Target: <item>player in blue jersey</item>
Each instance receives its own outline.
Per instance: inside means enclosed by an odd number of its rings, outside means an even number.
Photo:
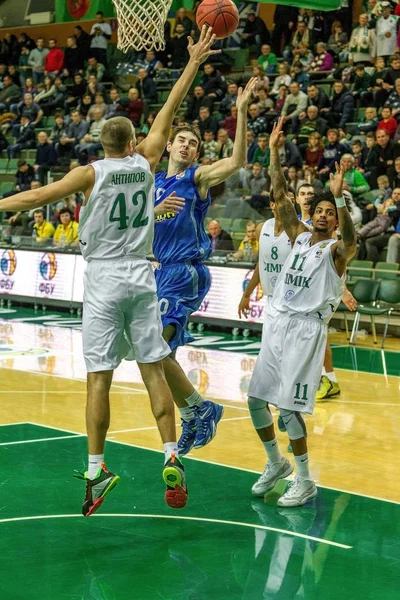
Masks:
[[[193,340],[186,329],[189,316],[199,308],[210,287],[210,273],[204,262],[211,254],[211,243],[204,229],[204,220],[211,202],[209,188],[223,182],[242,167],[246,159],[247,105],[257,82],[253,77],[244,88],[239,90],[237,102],[238,114],[236,137],[232,156],[206,166],[195,166],[199,156],[201,137],[199,130],[191,125],[185,125],[175,129],[167,145],[170,156],[167,173],[156,174],[155,229],[153,252],[159,264],[156,274],[157,292],[163,325],[163,335],[170,347],[174,359],[177,348]],[[205,399],[196,391],[176,360],[165,362],[164,368],[168,383],[182,418],[182,432],[178,445],[180,455],[186,454],[193,448],[201,448],[211,441],[215,435],[217,424],[223,413],[223,407]]]

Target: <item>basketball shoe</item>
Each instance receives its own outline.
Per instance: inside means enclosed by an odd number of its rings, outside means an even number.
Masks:
[[[288,477],[293,471],[294,467],[286,457],[282,457],[281,461],[277,463],[267,463],[263,472],[252,488],[251,491],[254,496],[264,496],[266,492],[267,492],[274,488],[278,480]]]
[[[184,421],[182,418],[182,432],[180,437],[178,443],[179,456],[183,456],[187,454],[193,448],[195,441],[196,437],[197,425],[197,420],[193,419],[189,421]]]
[[[82,508],[82,512],[83,516],[88,517],[97,511],[103,502],[106,495],[116,486],[120,479],[120,477],[107,470],[103,462],[101,466],[98,470],[94,479],[90,479],[87,472],[84,473],[76,471],[75,477],[86,481],[86,489],[85,496]]]
[[[328,377],[323,375],[321,378],[319,388],[316,393],[316,400],[322,400],[332,398],[337,396],[341,394],[340,388],[338,383],[331,381]]]
[[[171,456],[164,466],[163,473],[163,477],[164,481],[167,486],[165,497],[166,503],[172,508],[182,508],[187,504],[188,492],[186,484],[186,480],[183,466],[178,457],[173,454]]]
[[[284,495],[279,498],[277,502],[278,506],[285,507],[295,507],[304,505],[309,500],[313,498],[318,494],[317,489],[313,480],[306,479],[296,476],[293,481],[289,483],[288,487]]]
[[[194,448],[197,449],[204,447],[206,445],[215,437],[217,429],[217,423],[221,420],[224,410],[222,406],[210,401],[206,401],[197,408],[196,413],[196,434],[194,444]]]

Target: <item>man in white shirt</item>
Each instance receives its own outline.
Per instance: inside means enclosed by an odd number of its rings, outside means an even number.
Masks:
[[[111,37],[112,32],[110,24],[105,22],[103,12],[100,11],[96,13],[96,22],[92,27],[90,33],[92,37],[91,44],[90,46],[92,55],[96,57],[99,63],[107,66],[107,50],[108,42]]]

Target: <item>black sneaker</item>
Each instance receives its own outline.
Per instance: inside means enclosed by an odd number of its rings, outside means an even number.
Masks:
[[[86,481],[86,489],[85,496],[82,508],[82,512],[83,516],[88,517],[98,510],[103,502],[106,495],[116,486],[120,479],[120,477],[107,470],[103,462],[94,479],[89,479],[88,472],[81,473],[77,471],[75,477]]]

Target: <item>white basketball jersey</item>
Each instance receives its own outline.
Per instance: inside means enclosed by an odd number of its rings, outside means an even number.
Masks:
[[[275,226],[275,219],[273,218],[266,221],[262,228],[259,241],[259,272],[261,285],[265,296],[272,296],[276,282],[284,264],[292,249],[290,239],[284,230],[279,236],[275,236],[274,230]]]
[[[316,317],[328,323],[340,302],[344,291],[344,278],[340,278],[336,271],[331,252],[331,247],[337,240],[325,240],[311,246],[312,232],[304,232],[297,237],[293,247],[277,281],[271,303],[274,308],[280,312]]]
[[[89,261],[93,259],[109,260],[127,257],[144,257],[151,250],[154,230],[154,178],[147,160],[137,153],[123,158],[108,158],[94,162],[92,165],[95,171],[95,184],[86,205],[81,207],[79,226],[79,236],[81,252],[85,260]]]

